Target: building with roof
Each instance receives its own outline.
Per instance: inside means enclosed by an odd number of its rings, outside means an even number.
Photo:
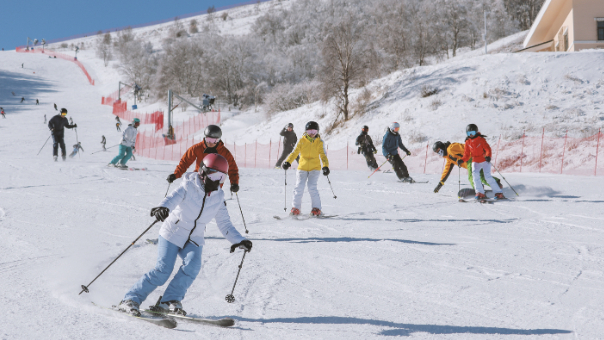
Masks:
[[[556,51],[577,51],[585,49],[604,48],[604,0],[546,0],[535,20],[524,42],[522,51],[527,52]]]

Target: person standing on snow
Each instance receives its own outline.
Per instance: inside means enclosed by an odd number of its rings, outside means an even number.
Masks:
[[[306,125],[305,130],[306,131],[296,145],[295,149],[288,157],[281,167],[287,171],[296,157],[300,154],[300,159],[296,175],[296,183],[293,194],[294,194],[290,215],[296,216],[300,214],[303,193],[306,185],[311,198],[312,207],[311,216],[322,216],[322,209],[320,197],[317,185],[321,170],[324,176],[328,176],[330,172],[329,168],[329,164],[324,147],[324,144],[318,133],[319,131],[319,124],[313,121],[309,121]],[[321,168],[321,161],[324,166]]]
[[[156,312],[186,315],[182,305],[186,292],[196,278],[202,267],[201,255],[204,244],[204,233],[207,225],[213,218],[219,230],[231,244],[231,254],[237,247],[251,252],[252,242],[244,238],[232,224],[224,199],[225,194],[220,185],[226,179],[229,166],[227,161],[222,155],[210,154],[205,156],[198,172],[184,174],[180,186],[160,202],[159,206],[151,209],[151,215],[163,222],[158,239],[158,257],[156,267],[144,275],[128,290],[118,308],[119,310],[140,317],[140,305],[150,293],[167,282],[173,270],[178,256],[184,261],[168,285],[158,306],[152,308]]]
[[[54,107],[56,111],[58,110],[57,107],[56,103],[54,103]]]
[[[116,123],[116,128],[118,132],[121,132],[121,128],[120,128],[122,123],[121,122],[119,117],[117,115],[115,118],[117,122]]]
[[[0,113],[5,120],[6,118],[5,113],[3,109],[4,108],[0,108]]]
[[[392,122],[383,138],[382,149],[383,154],[392,165],[397,177],[402,181],[411,183],[415,182],[409,175],[407,168],[398,153],[399,148],[403,150],[409,157],[411,153],[404,145],[399,133],[400,125],[396,122]]]
[[[47,122],[47,118],[45,113],[44,115],[44,124],[48,123]]]
[[[275,168],[279,169],[284,161],[287,157],[293,150],[297,142],[297,136],[293,129],[293,123],[288,123],[279,134],[284,137],[283,142],[283,151],[276,163]]]
[[[208,125],[204,131],[204,137],[203,141],[190,147],[182,157],[174,172],[168,176],[167,181],[171,183],[184,174],[193,162],[196,162],[195,171],[198,171],[201,165],[202,160],[209,154],[218,154],[224,157],[228,163],[228,176],[231,184],[230,191],[235,193],[239,191],[239,179],[238,168],[234,158],[221,140],[222,132],[219,126],[215,125]]]
[[[457,164],[461,166],[462,162],[468,162],[471,157],[472,161],[472,171],[474,186],[476,193],[475,200],[486,199],[485,191],[480,181],[480,173],[483,172],[486,181],[495,193],[495,199],[505,199],[502,192],[501,188],[491,174],[491,166],[490,162],[492,153],[491,149],[485,138],[486,136],[481,135],[476,125],[474,124],[469,124],[466,128],[467,137],[465,141],[465,149],[462,159],[458,159]]]
[[[101,143],[103,147],[103,151],[106,151],[106,139],[104,135],[102,135],[102,139],[100,143]]]
[[[446,163],[439,183],[434,190],[434,193],[438,193],[449,176],[459,159],[462,159],[465,152],[465,145],[463,144],[437,141],[433,146],[433,151],[445,159]],[[461,164],[460,168],[464,168],[467,169],[468,179],[473,189],[475,185],[473,180],[472,167],[472,157],[468,161]],[[483,185],[489,185],[484,176],[484,171],[480,171],[480,179]],[[493,176],[499,187],[503,189],[503,186],[498,178]]]
[[[64,162],[66,158],[66,153],[64,139],[64,128],[66,127],[70,129],[77,128],[77,124],[71,125],[66,117],[68,111],[64,108],[60,109],[60,114],[55,115],[54,117],[49,120],[48,125],[52,135],[53,141],[53,155],[54,161],[57,161],[58,155],[58,148],[60,145],[62,158]]]
[[[369,127],[365,125],[362,130],[361,134],[357,138],[355,143],[358,147],[358,152],[363,154],[366,160],[367,165],[370,170],[375,170],[379,167],[375,159],[374,154],[377,153],[377,149],[375,147],[371,138],[368,134]]]
[[[138,131],[136,130],[140,124],[140,119],[134,118],[133,122],[124,130],[123,134],[123,138],[121,143],[119,147],[118,155],[107,165],[113,167],[117,167],[123,169],[127,169],[126,162],[132,157],[132,153],[135,148],[135,145]]]
[[[23,103],[25,99],[23,96],[21,99],[21,103]]]

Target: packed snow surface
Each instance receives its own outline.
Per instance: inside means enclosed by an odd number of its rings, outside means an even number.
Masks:
[[[107,147],[120,142],[109,107],[99,105],[106,83],[91,87],[75,64],[42,56],[3,51],[0,55],[0,104],[8,114],[0,123],[0,304],[4,306],[0,322],[0,339],[351,339],[376,339],[396,336],[423,339],[596,339],[604,335],[604,230],[602,177],[580,177],[537,174],[503,174],[520,194],[517,198],[506,183],[504,194],[515,199],[487,205],[457,202],[457,169],[438,195],[432,192],[440,176],[411,174],[417,180],[429,180],[427,184],[401,184],[392,173],[377,173],[368,180],[368,171],[333,171],[330,177],[337,199],[324,178],[318,182],[325,214],[338,216],[329,219],[277,220],[273,216],[285,217],[291,201],[294,173],[287,171],[288,187],[284,189],[284,170],[241,169],[239,200],[254,248],[245,260],[235,292],[236,301],[230,305],[223,298],[230,292],[243,253],[229,254],[229,245],[213,224],[208,226],[202,271],[182,303],[190,315],[209,318],[232,317],[237,325],[226,329],[181,322],[173,331],[93,306],[91,302],[106,306],[119,303],[127,289],[155,263],[157,249],[144,240],[157,237],[159,227],[154,227],[90,287],[90,293],[79,295],[81,285],[87,284],[153,222],[148,212],[162,200],[168,187],[165,177],[174,170],[176,163],[137,158],[128,165],[149,168],[145,171],[122,171],[104,166],[116,155],[115,148],[99,154],[101,134],[107,136]],[[52,162],[50,142],[36,155],[49,135],[43,116],[49,119],[56,113],[52,103],[68,108],[85,152],[64,162]],[[226,201],[231,217],[239,231],[244,233],[243,221],[235,197]],[[68,154],[76,140],[76,132],[65,130]],[[164,289],[157,289],[142,306],[153,305]],[[306,193],[301,212],[308,214],[311,208]],[[469,187],[463,171],[460,186]]]

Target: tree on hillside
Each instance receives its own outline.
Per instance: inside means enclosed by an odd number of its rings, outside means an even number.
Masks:
[[[112,51],[112,38],[110,32],[103,35],[99,34],[99,38],[97,40],[96,49],[96,53],[99,58],[102,58],[106,68],[108,66],[108,62],[113,58]]]
[[[506,11],[513,19],[517,21],[518,25],[521,30],[528,30],[532,25],[545,0],[503,0]]]
[[[330,97],[335,96],[338,115],[343,115],[345,122],[350,118],[349,109],[350,100],[349,95],[350,88],[360,79],[363,74],[363,50],[361,44],[359,28],[355,23],[353,16],[351,15],[345,18],[332,28],[330,33],[323,43],[322,50],[323,63],[321,79],[323,90],[323,98],[326,102]]]
[[[195,40],[179,40],[164,44],[164,55],[159,64],[158,82],[159,84],[158,88],[162,94],[162,99],[167,93],[168,89],[172,89],[178,93],[187,94],[192,97],[200,96],[203,92],[204,66],[203,55],[204,57],[203,45]]]

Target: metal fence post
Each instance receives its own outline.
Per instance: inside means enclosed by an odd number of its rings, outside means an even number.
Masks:
[[[426,147],[425,163],[424,168],[424,174],[426,173],[427,159],[428,150],[429,146],[429,141]]]

